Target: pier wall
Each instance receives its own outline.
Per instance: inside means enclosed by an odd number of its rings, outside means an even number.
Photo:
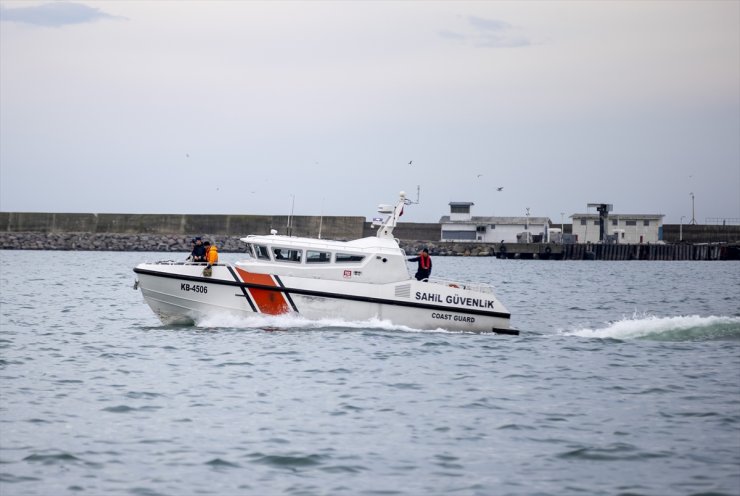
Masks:
[[[0,212],[0,232],[11,233],[29,232],[46,233],[84,233],[99,234],[104,233],[135,234],[182,235],[190,237],[210,233],[222,236],[245,236],[249,234],[269,234],[270,229],[275,229],[281,234],[287,234],[288,216],[228,215],[164,214],[96,214],[74,213],[28,213]],[[328,239],[355,239],[363,236],[365,217],[343,217],[293,216],[291,219],[292,229],[291,235],[316,237],[321,229],[321,236]]]
[[[740,225],[682,225],[668,224],[663,226],[663,241],[667,243],[678,243],[681,239],[687,243],[705,243],[728,242],[740,242]]]
[[[394,230],[394,236],[401,240],[412,240],[438,242],[441,237],[441,225],[437,223],[403,223],[399,222],[397,226]],[[363,237],[375,236],[377,232],[370,222],[364,222]]]
[[[239,238],[249,234],[268,234],[274,228],[281,234],[287,234],[288,216],[225,215],[35,213],[0,212],[0,249],[59,250],[190,252],[190,238],[199,235],[216,242],[221,252],[244,252],[245,247]],[[501,258],[531,258],[577,260],[588,259],[611,260],[707,260],[732,258],[740,242],[740,226],[700,225],[664,225],[664,245],[622,245],[490,244],[470,242],[440,242],[440,225],[436,223],[399,223],[394,233],[408,254],[416,253],[423,247],[428,247],[434,256],[495,256]],[[293,216],[291,235],[316,237],[321,229],[321,238],[346,240],[375,235],[376,231],[363,217],[343,217]],[[569,231],[570,225],[565,225],[565,232]],[[709,245],[705,243],[719,243],[723,245]],[[682,234],[683,243],[677,243]]]

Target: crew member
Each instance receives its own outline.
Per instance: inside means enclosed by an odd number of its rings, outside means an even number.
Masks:
[[[206,248],[206,262],[208,263],[208,267],[210,267],[218,262],[218,252],[216,244],[211,244],[207,241],[203,244]]]
[[[195,237],[195,244],[192,251],[191,256],[193,262],[205,262],[206,260],[205,256],[206,254],[204,245],[202,243],[201,237]]]
[[[418,269],[415,275],[415,278],[420,281],[428,279],[430,277],[432,269],[432,261],[427,248],[424,248],[417,257],[410,258],[409,261],[414,262],[418,262]]]
[[[196,239],[194,236],[191,240],[191,252],[186,259],[186,262],[191,261],[193,261],[193,253],[196,243]]]

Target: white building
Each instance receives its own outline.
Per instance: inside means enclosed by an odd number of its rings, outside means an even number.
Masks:
[[[616,234],[618,238],[617,243],[654,243],[663,239],[663,214],[610,214],[607,218],[606,233],[610,235]],[[574,214],[570,216],[572,220],[572,231],[577,237],[577,243],[599,243],[599,214]]]
[[[488,217],[472,216],[470,211],[473,202],[450,202],[450,216],[444,216],[440,219],[441,229],[441,241],[469,242],[502,243],[531,242],[534,236],[541,237],[541,241],[546,241],[547,232],[549,225],[549,219],[545,217]]]

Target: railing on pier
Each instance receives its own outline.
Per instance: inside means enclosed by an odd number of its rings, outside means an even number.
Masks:
[[[562,260],[640,260],[663,261],[686,260],[718,260],[723,259],[725,245],[716,244],[604,244],[574,244],[570,245],[563,245]]]

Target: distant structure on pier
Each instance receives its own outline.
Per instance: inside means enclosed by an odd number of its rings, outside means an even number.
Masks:
[[[663,240],[663,214],[617,214],[609,213],[604,229],[607,238],[604,242],[623,244],[656,243]],[[572,232],[576,237],[578,243],[600,243],[600,214],[571,214],[572,224]]]
[[[481,242],[488,243],[546,242],[550,223],[549,218],[524,216],[519,217],[471,216],[472,202],[450,202],[450,215],[441,217],[441,241]]]

